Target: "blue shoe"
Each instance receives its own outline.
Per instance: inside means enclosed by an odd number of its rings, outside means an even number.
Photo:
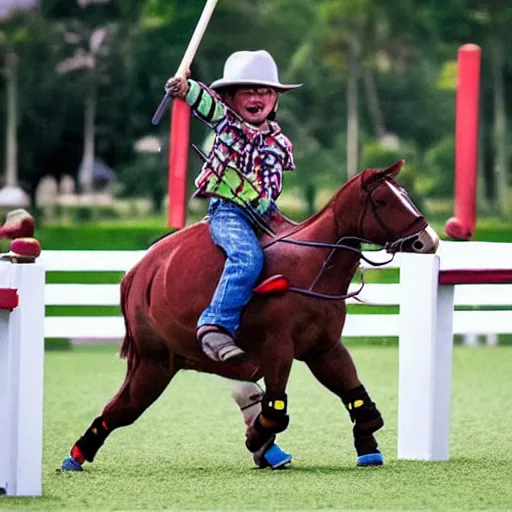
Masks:
[[[270,448],[266,451],[263,457],[268,464],[272,469],[279,469],[284,467],[292,461],[292,455],[285,452],[276,444],[272,444]]]
[[[82,465],[78,462],[72,457],[68,457],[66,458],[65,458],[61,466],[61,471],[81,471],[83,470]]]
[[[377,451],[377,453],[368,454],[364,455],[358,457],[357,462],[357,466],[362,467],[374,466],[378,466],[383,465],[383,457],[381,453]]]

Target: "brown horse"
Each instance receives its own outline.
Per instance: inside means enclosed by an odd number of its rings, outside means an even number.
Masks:
[[[382,464],[382,458],[373,435],[383,424],[380,414],[361,383],[350,355],[340,340],[346,314],[344,299],[361,257],[360,242],[369,241],[384,246],[390,251],[435,252],[439,239],[404,191],[394,180],[404,162],[399,162],[388,168],[380,170],[367,169],[350,180],[339,190],[323,209],[301,224],[294,225],[278,214],[272,222],[276,237],[262,236],[266,260],[262,278],[280,274],[289,280],[293,290],[277,295],[255,295],[245,310],[237,337],[239,344],[248,355],[246,361],[218,363],[209,359],[203,354],[195,336],[197,319],[211,298],[222,269],[224,253],[212,243],[206,222],[200,222],[162,239],[150,248],[140,262],[127,273],[121,284],[121,302],[127,332],[120,353],[128,359],[126,378],[120,389],[71,450],[71,456],[64,460],[63,469],[79,471],[84,460],[91,461],[106,438],[114,429],[131,424],[158,398],[179,370],[188,369],[216,374],[230,379],[255,382],[264,378],[265,393],[250,385],[239,388],[237,400],[242,409],[252,404],[252,414],[245,416],[247,425],[246,444],[257,465],[277,467],[289,461],[282,452],[275,457],[274,435],[285,430],[288,424],[286,387],[294,358],[304,361],[318,380],[342,399],[354,424],[353,434],[359,465]]]

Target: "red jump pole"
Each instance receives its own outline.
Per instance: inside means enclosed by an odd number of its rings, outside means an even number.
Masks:
[[[168,226],[173,228],[180,229],[184,227],[186,219],[187,191],[187,170],[190,132],[190,119],[191,115],[190,108],[184,100],[177,98],[173,100],[171,114],[171,123],[169,151],[169,164],[168,185],[169,195],[168,218]]]
[[[458,61],[456,103],[455,156],[455,216],[449,219],[445,226],[445,233],[451,238],[461,240],[470,240],[474,234],[476,223],[476,198],[477,176],[478,139],[479,92],[481,48],[475,44],[465,44],[458,49]]]

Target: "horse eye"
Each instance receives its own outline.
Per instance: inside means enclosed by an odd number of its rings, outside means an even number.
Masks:
[[[375,204],[378,207],[382,207],[386,206],[386,202],[383,200],[377,200],[376,199]]]

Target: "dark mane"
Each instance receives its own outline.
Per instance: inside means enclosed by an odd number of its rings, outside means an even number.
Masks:
[[[317,221],[320,217],[324,215],[326,211],[330,209],[334,204],[338,198],[350,184],[357,179],[361,179],[361,173],[358,173],[342,185],[325,205],[321,209],[289,231],[284,234],[279,236],[278,238],[281,238],[285,236],[290,236],[290,235],[299,233]]]

